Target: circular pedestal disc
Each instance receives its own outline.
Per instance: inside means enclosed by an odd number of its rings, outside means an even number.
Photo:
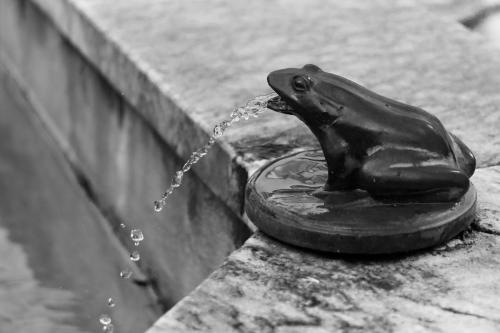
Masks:
[[[421,203],[391,203],[375,200],[366,192],[361,190],[330,192],[321,191],[327,179],[327,167],[321,150],[315,150],[292,154],[271,162],[257,171],[248,182],[246,192],[247,199],[246,212],[255,225],[265,233],[284,242],[303,247],[323,251],[343,253],[374,254],[404,252],[433,246],[448,240],[466,228],[473,220],[476,207],[476,192],[473,184],[459,202]]]

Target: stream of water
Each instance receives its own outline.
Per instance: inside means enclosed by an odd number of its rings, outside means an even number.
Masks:
[[[276,93],[259,96],[253,99],[248,101],[245,106],[236,108],[231,114],[229,119],[223,121],[216,125],[213,130],[213,133],[205,145],[191,154],[190,158],[185,163],[181,169],[177,171],[171,182],[171,183],[160,199],[154,202],[154,208],[156,212],[160,212],[166,204],[167,198],[172,194],[175,189],[181,185],[184,174],[191,169],[191,167],[207,154],[209,150],[218,138],[219,138],[224,134],[225,130],[232,126],[235,123],[241,120],[248,120],[251,118],[255,118],[266,109],[267,101],[271,98],[276,96]]]
[[[266,110],[268,101],[277,96],[274,92],[270,94],[258,96],[248,101],[244,106],[235,108],[231,113],[229,118],[219,123],[213,128],[213,132],[206,144],[191,154],[189,158],[178,171],[174,175],[168,188],[161,196],[159,200],[154,201],[154,211],[159,212],[166,206],[168,197],[173,193],[175,189],[181,186],[183,177],[192,167],[196,163],[207,154],[217,139],[223,136],[224,132],[235,123],[244,120],[248,120],[253,118],[257,118],[260,114]],[[114,327],[111,316],[107,313],[102,313],[98,319],[102,327],[103,332],[110,333],[114,333]],[[144,233],[139,229],[131,229],[130,233],[130,237],[136,247],[144,240]],[[132,270],[128,267],[120,271],[120,278],[124,279],[128,279],[132,277]],[[135,248],[130,254],[130,261],[135,262],[140,261],[140,252]],[[109,297],[106,302],[110,308],[116,307],[116,303],[113,298]],[[120,226],[123,230],[126,226],[122,224]]]

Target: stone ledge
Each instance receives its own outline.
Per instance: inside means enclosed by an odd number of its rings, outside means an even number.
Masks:
[[[147,333],[206,331],[217,332],[322,332],[343,331],[386,332],[420,332],[427,331],[450,332],[497,332],[500,328],[500,237],[500,202],[500,167],[491,167],[478,170],[472,181],[477,185],[479,206],[477,223],[468,231],[440,247],[407,255],[377,257],[343,256],[328,255],[287,246],[258,233],[251,238],[189,296],[183,299],[153,326]]]
[[[265,77],[273,69],[313,62],[327,70],[349,77],[382,94],[423,107],[439,116],[445,124],[477,152],[480,167],[500,163],[500,137],[496,135],[499,122],[498,109],[500,96],[497,91],[500,81],[495,69],[500,68],[500,59],[479,36],[473,35],[457,23],[405,1],[395,2],[380,0],[356,5],[347,0],[305,4],[299,1],[279,2],[214,1],[209,3],[172,1],[156,1],[145,6],[143,0],[133,0],[119,3],[97,0],[31,0],[44,10],[67,37],[110,81],[180,156],[185,158],[206,141],[211,126],[226,117],[232,108],[257,94],[267,92]],[[240,213],[243,204],[242,190],[249,172],[266,160],[296,148],[315,144],[308,132],[293,118],[270,113],[256,121],[245,123],[229,133],[211,153],[194,170],[231,208]]]

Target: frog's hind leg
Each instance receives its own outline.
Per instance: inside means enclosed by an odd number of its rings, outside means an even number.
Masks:
[[[412,152],[397,150],[386,150],[375,154],[367,158],[358,172],[357,181],[359,187],[369,192],[373,197],[401,201],[433,202],[458,201],[469,188],[469,179],[463,171],[444,162],[428,163],[428,157],[419,156]]]
[[[474,172],[476,165],[476,161],[475,157],[471,151],[458,137],[451,133],[449,133],[452,139],[455,153],[459,167],[463,170],[468,177],[471,177]]]

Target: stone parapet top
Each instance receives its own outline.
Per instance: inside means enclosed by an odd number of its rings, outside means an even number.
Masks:
[[[226,262],[194,291],[163,316],[147,333],[206,331],[215,332],[363,332],[497,332],[500,328],[500,215],[500,167],[491,167],[478,170],[473,180],[478,190],[479,211],[477,225],[441,247],[409,254],[377,257],[329,255],[290,247],[258,233],[251,237],[243,247],[233,253]]]
[[[346,76],[382,94],[422,107],[435,114],[476,152],[480,167],[497,164],[500,160],[500,138],[497,134],[500,78],[496,73],[500,67],[500,59],[481,37],[469,32],[448,16],[440,17],[443,6],[419,6],[417,1],[397,1],[381,0],[359,3],[347,0],[325,1],[238,1],[218,0],[209,2],[161,0],[156,1],[132,0],[117,2],[98,0],[31,0],[49,15],[61,31],[151,125],[168,144],[183,158],[206,142],[212,126],[227,117],[232,108],[259,94],[269,92],[265,79],[268,72],[277,68],[301,66],[306,63],[315,63],[325,70]],[[269,112],[259,119],[238,124],[194,170],[210,188],[238,213],[243,204],[243,187],[250,172],[265,161],[297,148],[316,144],[309,132],[294,118]],[[464,8],[468,7],[464,1],[448,1]]]

